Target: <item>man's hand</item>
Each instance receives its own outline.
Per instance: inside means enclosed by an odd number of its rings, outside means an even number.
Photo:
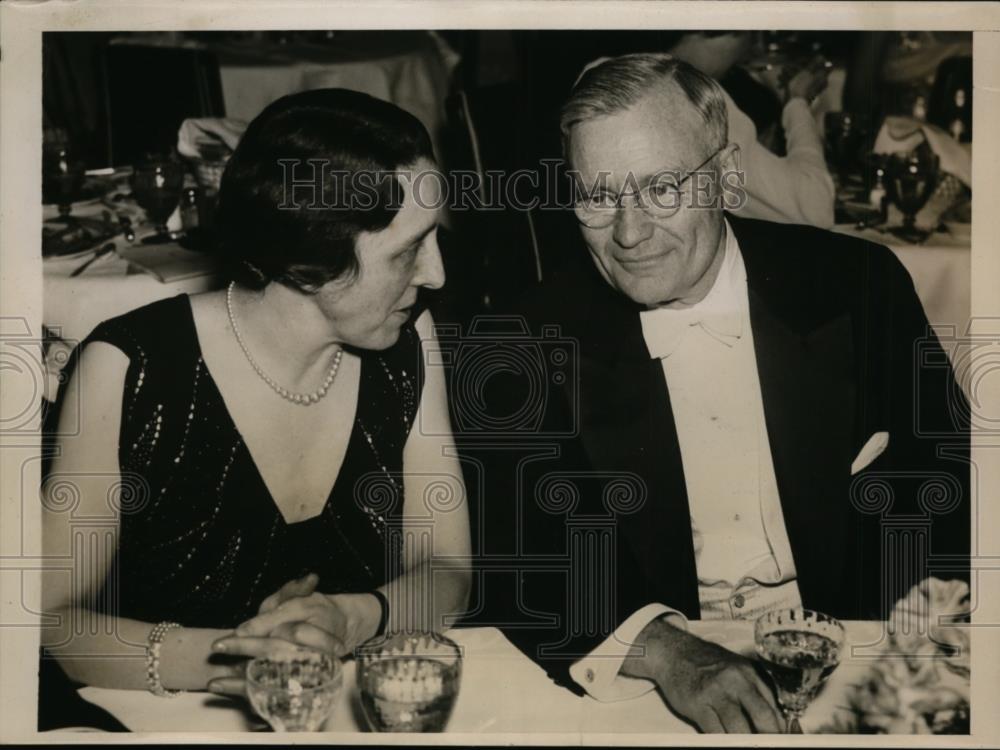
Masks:
[[[623,674],[651,679],[656,683],[668,705],[679,714],[693,722],[702,732],[761,733],[778,733],[782,731],[782,718],[772,692],[757,673],[751,661],[722,647],[703,640],[671,625],[660,617],[645,628],[622,668]]]

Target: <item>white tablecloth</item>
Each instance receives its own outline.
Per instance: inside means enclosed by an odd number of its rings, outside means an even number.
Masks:
[[[461,689],[447,731],[466,733],[570,733],[574,734],[641,733],[694,733],[695,729],[672,713],[655,691],[633,700],[602,704],[588,697],[580,697],[552,683],[542,669],[526,657],[493,627],[450,630],[448,635],[464,649]],[[88,687],[79,691],[83,698],[106,709],[133,731],[192,732],[240,732],[260,726],[260,721],[235,700],[204,693],[187,693],[173,699],[158,698],[145,691],[126,691]],[[806,732],[828,722],[846,687],[868,668],[873,650],[860,647],[878,642],[884,624],[878,622],[847,622],[848,647],[844,649],[843,660],[805,716],[802,724]],[[694,621],[690,627],[696,634],[748,655],[753,653],[752,621],[709,622]],[[338,705],[325,728],[327,732],[356,732],[364,726],[356,693],[354,663],[347,662]]]
[[[217,287],[220,282],[215,275],[205,275],[164,283],[150,274],[129,272],[129,262],[111,254],[97,260],[83,273],[75,278],[69,275],[87,258],[49,259],[43,262],[43,323],[48,327],[58,329],[60,336],[72,345],[84,339],[100,322],[157,300],[183,293],[197,293]]]
[[[834,227],[838,231],[888,246],[898,257],[910,274],[929,321],[935,327],[954,326],[960,334],[967,329],[971,311],[971,245],[967,226],[959,234],[937,233],[930,236],[925,243],[919,245],[907,244],[893,235],[869,229],[859,231],[848,225]]]

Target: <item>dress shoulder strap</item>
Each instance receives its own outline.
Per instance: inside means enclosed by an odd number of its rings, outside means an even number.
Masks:
[[[184,359],[183,355],[192,353],[197,347],[196,341],[190,334],[192,327],[190,304],[185,294],[152,303],[100,323],[78,347],[81,351],[88,344],[95,341],[108,343],[118,348],[135,364],[137,360],[144,359],[155,353],[161,353],[171,360]]]

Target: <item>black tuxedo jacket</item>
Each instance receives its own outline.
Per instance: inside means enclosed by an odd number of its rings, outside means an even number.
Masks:
[[[882,619],[911,584],[929,575],[945,578],[967,575],[970,533],[967,405],[940,344],[930,328],[909,276],[889,248],[819,229],[728,217],[744,257],[759,381],[778,488],[804,606],[846,619]],[[668,390],[660,361],[650,357],[642,334],[638,306],[611,288],[587,260],[545,283],[521,309],[535,332],[557,323],[562,336],[578,346],[577,372],[550,385],[538,429],[509,448],[520,453],[513,486],[492,479],[488,503],[517,507],[518,554],[525,560],[505,615],[507,636],[569,687],[568,666],[591,650],[628,616],[647,603],[661,602],[697,620],[699,604],[687,492]],[[889,432],[888,449],[853,478],[851,462],[874,432]],[[725,472],[726,457],[712,457]]]

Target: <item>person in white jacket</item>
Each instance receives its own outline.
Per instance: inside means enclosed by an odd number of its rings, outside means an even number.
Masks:
[[[779,156],[758,142],[758,131],[752,119],[739,108],[727,92],[726,97],[730,141],[740,145],[740,167],[746,178],[744,186],[749,199],[738,212],[742,217],[828,228],[833,226],[835,187],[824,159],[822,138],[808,103],[826,87],[826,69],[808,68],[797,73],[783,86],[774,81],[772,86],[782,104],[781,121],[785,135],[785,156]],[[694,32],[684,34],[666,51],[717,80],[722,79],[733,66],[744,60],[749,50],[750,36],[749,32],[731,32],[719,34]]]

